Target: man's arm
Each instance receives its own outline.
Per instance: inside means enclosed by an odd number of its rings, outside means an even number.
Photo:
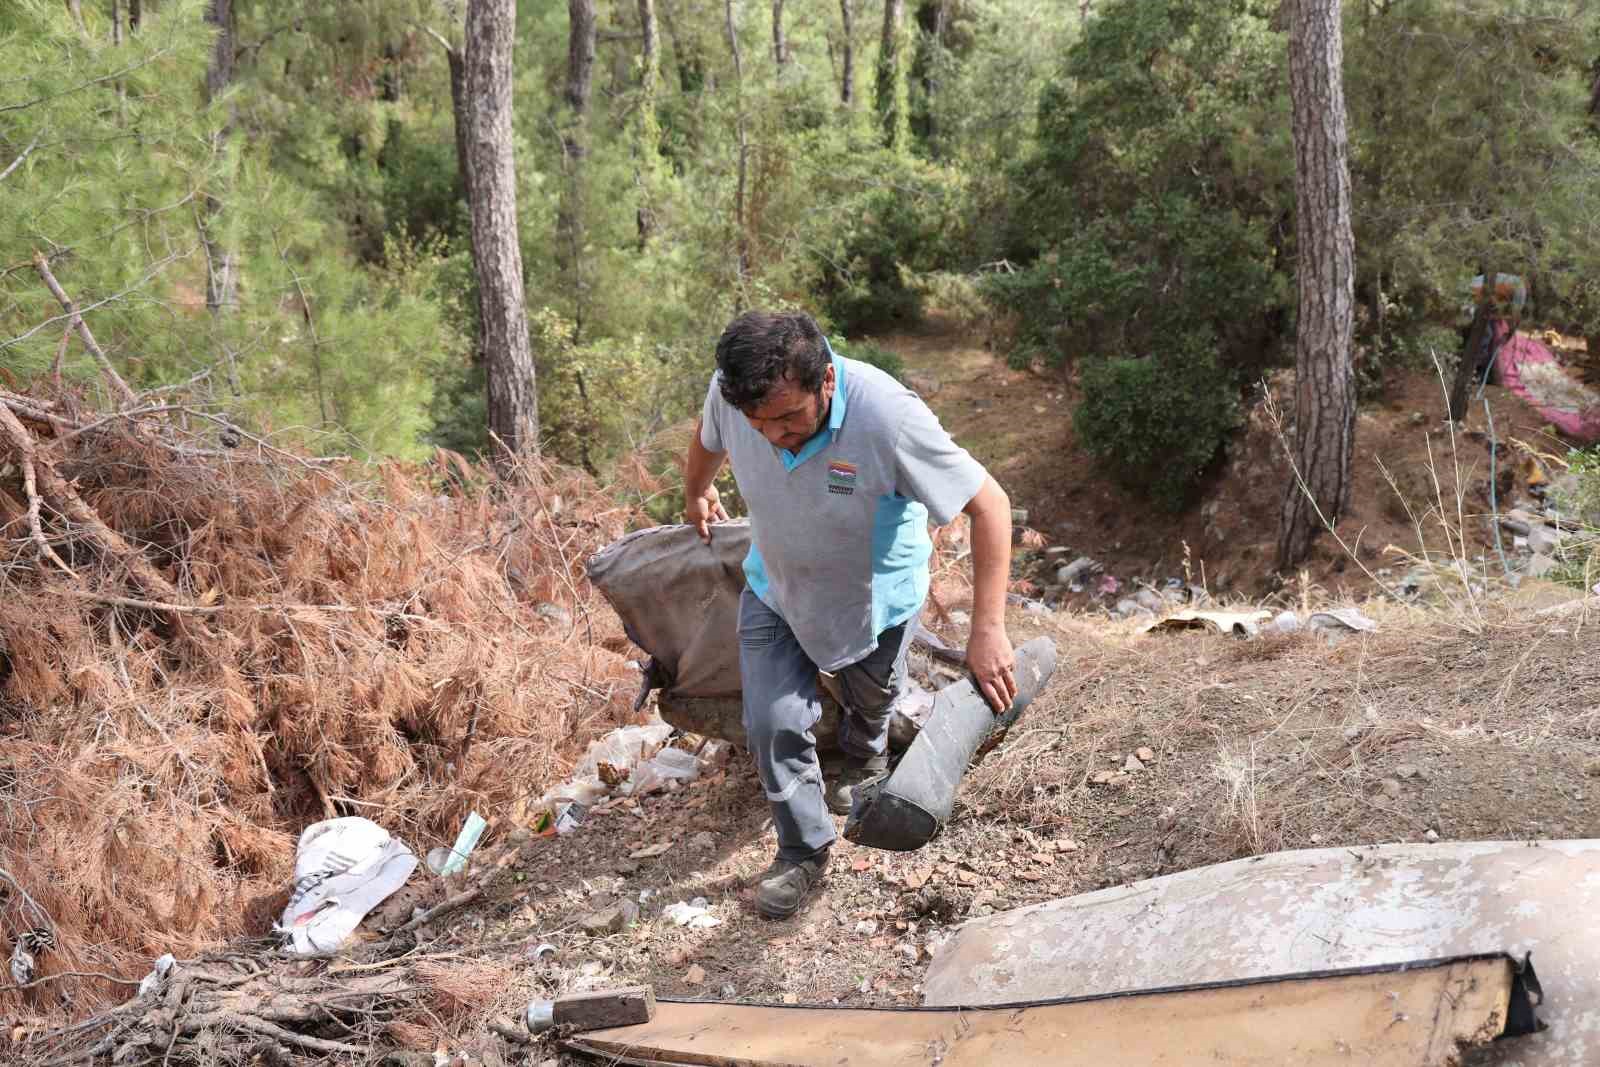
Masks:
[[[1010,567],[1012,533],[1010,500],[992,476],[986,476],[981,488],[962,510],[972,520],[972,552],[974,575],[973,621],[967,651],[968,665],[981,691],[997,715],[1007,711],[1016,696],[1015,657],[1005,628],[1005,613]]]
[[[717,521],[726,521],[729,517],[720,500],[714,480],[726,457],[726,452],[713,452],[705,448],[702,442],[702,421],[697,419],[686,457],[684,481],[685,493],[685,522],[696,526],[701,537],[706,543],[710,542],[709,523]]]

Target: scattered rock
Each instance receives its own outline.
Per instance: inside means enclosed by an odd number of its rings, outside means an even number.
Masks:
[[[1117,772],[1109,770],[1102,770],[1094,773],[1090,779],[1090,784],[1097,785],[1103,785],[1108,784],[1117,776]]]
[[[798,995],[792,992],[785,992],[782,997],[782,1002],[786,1005],[796,1005],[799,1001]]]
[[[1549,555],[1536,553],[1528,561],[1525,568],[1528,576],[1536,578],[1542,577],[1556,568],[1558,562]]]
[[[1056,576],[1058,583],[1066,587],[1073,592],[1081,592],[1087,585],[1092,576],[1101,572],[1103,568],[1099,562],[1087,556],[1081,556],[1057,570]]]
[[[1171,831],[1177,824],[1177,813],[1174,807],[1168,806],[1157,817],[1155,823],[1157,830],[1164,833]]]
[[[1146,746],[1142,746],[1135,750],[1135,756],[1141,761],[1147,764],[1155,762],[1155,754],[1152,749]]]
[[[1584,773],[1591,777],[1600,777],[1600,756],[1586,761],[1584,768]]]
[[[697,986],[703,984],[706,978],[706,972],[702,966],[695,964],[690,967],[684,976],[684,980],[685,984]]]
[[[929,880],[935,871],[930,867],[923,867],[910,870],[905,877],[905,884],[908,889],[915,890],[922,888]]]
[[[606,908],[587,914],[579,920],[579,927],[591,935],[600,936],[617,933],[638,919],[639,907],[631,901],[623,900]]]
[[[916,945],[908,942],[902,942],[898,947],[898,951],[910,961],[915,962],[920,958],[920,950]]]
[[[1347,637],[1353,633],[1373,633],[1377,628],[1375,623],[1355,608],[1342,608],[1340,609],[1327,609],[1312,613],[1308,621],[1308,626],[1310,630],[1330,641],[1336,641]]]
[[[1081,846],[1078,842],[1072,839],[1062,838],[1064,839],[1058,839],[1054,842],[1057,852],[1070,852],[1079,850]]]
[[[1116,603],[1115,614],[1123,618],[1129,618],[1139,615],[1153,616],[1154,612],[1131,598],[1122,598]]]
[[[1402,780],[1408,780],[1420,777],[1421,773],[1420,768],[1412,764],[1401,764],[1395,768],[1395,776]]]
[[[1166,603],[1161,596],[1151,589],[1145,588],[1137,591],[1133,599],[1137,604],[1153,614],[1160,612],[1166,607]]]
[[[1135,755],[1130,754],[1127,758],[1123,766],[1123,771],[1142,771],[1145,767],[1144,763]]]
[[[923,371],[912,371],[905,374],[904,379],[905,385],[920,396],[924,398],[930,397],[938,393],[942,384],[939,378],[931,372]]]
[[[709,831],[703,831],[691,837],[690,846],[697,851],[709,851],[715,848],[717,844],[717,836]]]
[[[875,920],[868,919],[864,919],[857,922],[855,926],[855,933],[860,936],[864,936],[869,937],[877,933],[878,925]]]
[[[1425,840],[1431,843],[1436,842],[1440,839],[1440,836],[1436,829],[1429,828],[1424,835]]]
[[[737,996],[737,987],[732,983],[725,983],[720,990],[720,994],[724,1000],[734,1000]]]
[[[573,626],[573,619],[571,613],[559,605],[549,602],[541,602],[534,607],[534,614],[549,623],[555,628],[563,630],[571,630]]]
[[[1346,728],[1343,732],[1343,738],[1347,744],[1353,744],[1360,740],[1366,731],[1367,727],[1359,725],[1354,725]]]
[[[1554,556],[1559,549],[1562,542],[1562,535],[1558,532],[1542,524],[1533,527],[1527,535],[1529,546],[1536,555]]]
[[[1401,797],[1402,789],[1400,782],[1396,779],[1392,778],[1384,778],[1380,784],[1380,790],[1385,797],[1394,798]]]

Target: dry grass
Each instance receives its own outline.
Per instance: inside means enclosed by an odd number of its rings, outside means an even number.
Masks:
[[[315,469],[243,455],[199,455],[155,446],[113,424],[62,443],[53,459],[104,521],[154,562],[197,610],[142,607],[121,574],[58,516],[47,516],[52,543],[74,573],[43,566],[15,507],[0,546],[0,905],[0,946],[40,921],[23,890],[56,931],[60,947],[42,960],[41,972],[96,971],[136,977],[163,951],[184,956],[234,935],[265,932],[284,902],[298,830],[316,819],[348,813],[375,818],[419,852],[452,838],[467,812],[511,814],[564,773],[589,738],[629,718],[637,676],[619,653],[627,647],[613,616],[586,588],[582,565],[590,551],[622,533],[630,513],[580,474],[530,462],[503,478],[446,453],[427,465]],[[49,1014],[86,1010],[122,989],[104,982],[73,980],[0,991],[0,1013]],[[534,611],[544,602],[561,606],[572,622]],[[0,485],[12,505],[21,486]]]

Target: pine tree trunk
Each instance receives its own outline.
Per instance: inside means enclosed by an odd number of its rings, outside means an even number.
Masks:
[[[569,44],[566,76],[562,98],[567,111],[560,121],[564,178],[558,205],[555,258],[563,274],[569,278],[574,299],[574,319],[576,335],[581,336],[585,324],[587,307],[587,283],[584,276],[583,250],[585,239],[583,212],[583,171],[588,152],[586,122],[591,95],[597,36],[597,24],[594,0],[569,0]]]
[[[204,214],[200,223],[208,267],[206,300],[208,309],[214,316],[235,303],[235,258],[233,252],[215,239],[212,224],[223,207],[219,199],[207,194],[204,200]],[[217,30],[206,78],[206,100],[212,102],[232,84],[235,64],[235,24],[232,0],[209,0],[205,15],[205,22]],[[214,151],[221,156],[233,124],[232,115],[215,136]]]
[[[847,109],[853,109],[855,73],[854,66],[854,23],[852,6],[853,0],[840,0],[842,23],[842,67],[840,81],[840,104]]]
[[[518,230],[512,132],[512,84],[516,0],[468,0],[465,39],[466,97],[470,111],[468,130],[472,248],[480,294],[489,428],[510,455],[536,453],[538,446],[538,420],[535,372],[528,331]]]
[[[646,248],[656,229],[656,202],[660,165],[660,127],[657,112],[660,80],[659,37],[653,0],[637,0],[642,32],[640,94],[634,150],[636,159],[636,184],[640,196],[636,215],[640,251]]]
[[[904,51],[904,0],[884,0],[884,18],[877,71],[875,104],[885,147],[904,152],[909,146],[909,110]]]
[[[468,199],[470,208],[470,193],[472,182],[470,170],[472,162],[470,126],[471,115],[467,95],[467,71],[465,57],[461,48],[450,47],[447,42],[446,51],[450,82],[458,177],[463,197]]]
[[[733,0],[725,0],[725,25],[734,67],[736,104],[736,130],[738,149],[735,201],[735,217],[737,258],[736,265],[738,286],[737,307],[743,310],[749,266],[749,244],[746,223],[746,202],[749,147],[744,113],[742,63],[733,9]]]
[[[786,40],[783,19],[784,0],[772,0],[772,13],[774,53],[775,62],[781,76],[789,60],[788,44]]]
[[[1295,155],[1298,322],[1296,351],[1295,458],[1300,478],[1292,481],[1284,499],[1278,551],[1279,570],[1287,570],[1303,560],[1324,522],[1335,523],[1349,502],[1355,421],[1355,388],[1352,361],[1354,244],[1352,232],[1347,126],[1342,77],[1342,45],[1339,0],[1295,0],[1289,37],[1292,126]]]

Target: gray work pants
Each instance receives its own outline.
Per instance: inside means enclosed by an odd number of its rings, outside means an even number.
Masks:
[[[772,810],[782,859],[802,860],[831,845],[836,836],[833,821],[824,804],[822,780],[813,730],[822,712],[818,692],[818,668],[804,653],[787,622],[747,588],[741,597],[739,627],[744,729]],[[886,753],[889,716],[904,685],[906,657],[914,627],[910,622],[883,630],[876,649],[861,660],[832,673],[825,682],[843,711],[840,745],[851,756],[870,757]]]

